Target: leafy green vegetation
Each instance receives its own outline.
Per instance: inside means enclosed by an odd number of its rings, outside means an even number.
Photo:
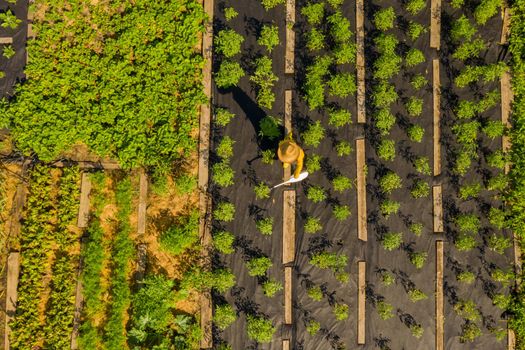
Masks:
[[[332,180],[332,185],[334,189],[334,191],[339,192],[343,192],[348,190],[352,188],[353,184],[351,179],[345,176],[341,175],[339,175]]]
[[[315,203],[318,203],[325,200],[327,195],[326,194],[325,190],[321,187],[316,185],[312,185],[314,186],[310,186],[307,190],[307,194],[306,195],[308,199]]]
[[[248,270],[248,274],[251,276],[263,276],[265,275],[267,270],[272,267],[273,264],[270,258],[266,257],[260,257],[256,258],[253,258],[246,263],[247,268]]]
[[[272,89],[276,81],[278,81],[278,77],[273,73],[272,68],[272,60],[268,57],[264,56],[259,58],[255,62],[255,70],[254,74],[250,77],[250,81],[252,81],[257,87],[257,102],[259,105],[268,109],[272,109],[273,104],[275,100],[275,95]]]
[[[383,31],[385,31],[394,27],[395,13],[393,7],[387,7],[389,8],[384,8],[378,11],[374,14],[374,18],[373,20],[374,24],[378,30]]]
[[[262,286],[264,294],[268,297],[272,297],[276,295],[275,294],[283,289],[283,287],[281,283],[274,280],[269,280],[264,282]]]
[[[389,319],[394,316],[392,310],[393,312],[393,306],[390,304],[384,301],[378,301],[376,305],[377,310],[379,315],[381,319],[385,320]]]
[[[254,188],[255,195],[257,199],[266,199],[270,197],[270,189],[268,185],[263,182],[259,182]]]
[[[261,30],[260,35],[257,41],[259,45],[266,47],[267,50],[270,54],[276,46],[279,45],[279,36],[278,27],[274,25],[264,25]]]
[[[306,328],[307,332],[312,336],[318,333],[321,327],[321,325],[318,321],[312,320],[311,320],[307,323]]]
[[[393,191],[402,187],[402,181],[400,177],[395,173],[391,171],[388,172],[379,179],[379,185],[382,192],[389,194],[393,192]]]
[[[301,136],[303,141],[305,145],[309,146],[318,147],[325,136],[325,130],[320,121],[316,121],[315,123],[310,124],[308,128]]]
[[[310,216],[306,219],[304,226],[304,229],[306,233],[313,234],[318,232],[322,230],[323,227],[320,219]]]
[[[392,251],[398,249],[401,245],[403,241],[403,238],[402,233],[395,233],[391,232],[384,235],[381,240],[381,243],[384,249],[388,251]]]
[[[216,207],[213,212],[213,216],[215,220],[223,221],[228,222],[233,221],[235,213],[235,208],[234,204],[227,202],[220,202],[218,203],[217,203]]]
[[[353,150],[352,146],[351,145],[348,141],[340,141],[335,145],[335,149],[338,156],[341,157],[350,155]]]
[[[398,212],[400,207],[400,203],[389,199],[385,199],[385,200],[381,202],[380,207],[381,214],[386,218],[390,217],[390,215],[399,213]]]
[[[380,159],[387,161],[393,161],[395,158],[396,154],[395,141],[393,140],[383,139],[379,144],[377,149],[377,153]]]
[[[216,233],[215,233],[213,237],[213,244],[216,250],[222,253],[223,254],[230,254],[234,252],[233,244],[235,240],[235,236],[230,232],[226,231],[220,231]]]
[[[257,228],[261,234],[266,235],[271,235],[273,232],[273,228],[274,220],[271,216],[266,218],[262,219],[256,221],[256,226]]]
[[[333,312],[335,316],[336,320],[340,321],[345,320],[348,318],[348,312],[349,308],[347,304],[340,303],[336,303],[333,308]]]
[[[215,309],[215,313],[213,317],[213,321],[219,329],[223,330],[229,327],[237,318],[236,312],[232,306],[228,304],[224,304],[222,305],[218,305]]]
[[[217,163],[212,166],[213,181],[219,186],[226,187],[230,186],[234,184],[234,180],[235,172],[227,161],[223,161],[218,163]]]
[[[349,206],[345,205],[334,205],[332,212],[333,212],[333,215],[336,220],[343,221],[347,219],[350,216],[351,212]]]
[[[259,317],[251,315],[247,315],[247,333],[249,338],[256,341],[260,343],[270,343],[276,330],[271,321],[263,317]]]
[[[307,289],[307,293],[310,298],[315,301],[321,301],[323,297],[323,293],[321,287],[319,286],[313,286]]]
[[[236,86],[241,78],[245,76],[245,73],[239,63],[231,61],[225,60],[221,62],[218,72],[215,75],[215,82],[219,88],[227,88],[231,87]]]
[[[196,209],[186,216],[178,216],[176,223],[160,235],[159,242],[162,249],[167,251],[174,255],[178,255],[190,248],[194,247],[199,240],[199,214]]]

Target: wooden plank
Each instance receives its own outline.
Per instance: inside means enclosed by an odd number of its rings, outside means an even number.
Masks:
[[[433,188],[433,227],[434,233],[443,233],[444,229],[443,221],[443,217],[442,194],[442,185],[434,185]]]
[[[284,322],[287,326],[292,324],[292,267],[288,266],[284,268],[285,275],[284,296]]]
[[[441,0],[431,0],[431,4],[430,35],[430,47],[439,50],[440,48],[440,41],[441,19]]]
[[[20,265],[20,254],[17,252],[13,252],[9,254],[7,261],[7,272],[5,298],[6,296],[6,307],[5,328],[5,332],[4,349],[9,350],[10,346],[9,338],[11,330],[9,324],[14,318],[16,312],[17,294],[18,283],[19,279]]]
[[[441,96],[440,85],[440,68],[439,59],[434,59],[433,62],[433,152],[434,156],[433,165],[433,172],[435,177],[441,174],[441,146],[440,141],[441,133],[440,124],[441,116],[440,109],[441,105],[440,100]]]
[[[83,288],[80,276],[83,268],[83,261],[81,256],[79,263],[77,274],[77,278],[75,290],[75,303],[73,323],[73,328],[71,336],[70,346],[71,350],[75,350],[78,349],[78,341],[79,331],[81,320],[81,313],[84,300],[83,295]],[[81,244],[81,252],[84,248],[84,242],[82,239]]]
[[[511,127],[510,118],[510,114],[512,106],[513,98],[513,94],[511,84],[511,76],[509,72],[505,72],[502,76],[500,81],[501,99],[501,120],[503,124],[509,128]],[[510,138],[507,134],[502,137],[502,150],[507,153],[511,148]],[[504,170],[506,174],[510,171],[510,164],[506,164],[505,168]]]
[[[367,241],[367,215],[366,192],[366,168],[365,145],[365,139],[356,139],[356,152],[357,158],[356,163],[357,175],[357,199],[358,231],[358,238],[363,241]]]
[[[357,55],[356,59],[357,81],[357,123],[366,123],[365,90],[366,92],[365,83],[365,57],[364,38],[365,34],[364,27],[364,0],[356,0],[356,41]]]
[[[59,161],[52,163],[48,164],[49,166],[59,168],[75,166],[79,167],[81,169],[93,169],[116,170],[121,169],[120,165],[116,162],[112,161],[102,161],[98,162],[90,161]]]
[[[516,340],[514,331],[510,328],[508,328],[507,348],[509,350],[515,350],[516,346]]]
[[[443,284],[444,253],[444,242],[439,239],[436,243],[436,320],[436,337],[435,341],[436,345],[436,350],[444,350],[444,307]]]
[[[294,29],[295,19],[295,0],[286,0],[286,39],[285,62],[285,74],[294,74],[294,61],[295,57],[294,53],[295,49],[295,33]]]
[[[509,37],[510,33],[510,13],[511,11],[507,4],[506,5],[502,13],[502,27],[500,40],[500,44],[503,45],[507,44],[508,42]]]
[[[35,32],[34,32],[32,23],[28,23],[27,26],[27,39],[34,39],[36,36]]]
[[[295,258],[295,241],[296,231],[295,214],[296,198],[296,194],[294,190],[285,190],[283,193],[283,260],[283,264],[293,263]]]
[[[139,193],[138,216],[138,227],[137,231],[139,235],[145,234],[146,228],[146,212],[147,206],[148,184],[148,180],[147,175],[143,169],[142,169],[140,173],[139,188]]]
[[[293,105],[292,103],[293,99],[292,90],[285,90],[285,103],[284,124],[284,128],[285,136],[292,132],[292,119]],[[291,166],[283,169],[283,181],[290,179],[291,175]]]
[[[0,44],[12,44],[13,42],[13,37],[0,37]]]
[[[89,219],[89,204],[90,206],[89,197],[92,186],[90,179],[89,174],[83,171],[81,178],[81,188],[79,209],[77,221],[77,225],[79,228],[83,228],[87,227]]]
[[[283,339],[282,348],[284,350],[289,350],[291,349],[290,344],[290,340],[286,339],[284,341]]]
[[[366,334],[366,261],[359,261],[358,264],[358,312],[357,335],[358,338],[357,343],[361,345],[365,344]]]

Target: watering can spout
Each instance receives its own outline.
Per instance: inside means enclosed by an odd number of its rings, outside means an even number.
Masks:
[[[292,175],[290,179],[281,183],[278,184],[272,187],[272,189],[291,183],[294,183],[299,182],[307,178],[309,174],[306,170],[305,172],[300,173],[298,178],[296,178]]]

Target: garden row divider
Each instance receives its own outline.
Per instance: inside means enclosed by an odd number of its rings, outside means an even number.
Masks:
[[[508,328],[507,341],[507,349],[510,350],[514,350],[516,345],[515,333],[514,332],[512,329]]]
[[[501,120],[504,125],[508,128],[512,127],[510,120],[510,114],[512,106],[513,96],[511,85],[511,76],[509,72],[505,72],[502,76],[500,80],[501,100]],[[511,146],[510,139],[508,135],[502,135],[502,148],[503,152],[508,152]],[[505,174],[508,174],[510,169],[510,164],[507,163],[505,166]]]
[[[212,84],[211,80],[213,29],[214,0],[203,0],[203,7],[208,19],[204,22],[204,31],[201,41],[201,51],[204,59],[203,74],[203,88],[207,101],[200,106],[199,135],[199,156],[198,173],[199,201],[200,220],[199,221],[199,231],[202,247],[203,261],[207,269],[211,268],[209,252],[212,240],[211,233],[211,199],[208,193],[209,169],[210,126],[211,112],[211,98]],[[209,349],[213,347],[212,330],[212,306],[211,291],[206,291],[201,294],[200,311],[200,323],[202,334],[200,345],[201,349]]]
[[[19,278],[20,266],[20,252],[13,252],[9,254],[7,261],[7,272],[6,295],[6,306],[5,329],[5,333],[4,350],[10,350],[10,344],[9,339],[11,331],[9,324],[14,318],[16,312],[17,294],[17,290]]]
[[[508,43],[508,41],[510,33],[510,7],[509,7],[507,2],[505,1],[504,7],[501,14],[503,20],[502,27],[500,42],[501,45],[504,45]]]
[[[285,300],[284,307],[285,311],[284,314],[284,323],[287,325],[291,325],[293,321],[292,316],[293,315],[292,310],[292,267],[287,265],[284,269],[285,280],[284,289],[284,296]]]
[[[143,168],[140,172],[139,189],[139,193],[138,216],[138,226],[137,233],[140,235],[144,235],[146,230],[146,211],[147,205],[148,183],[148,178]]]
[[[433,175],[438,177],[441,173],[441,142],[440,144],[441,130],[440,124],[441,118],[441,114],[440,110],[441,106],[440,100],[441,96],[440,73],[440,64],[439,59],[433,59]]]
[[[357,55],[356,59],[357,79],[357,123],[366,123],[365,89],[365,51],[364,38],[365,34],[364,29],[364,0],[356,0],[356,41]]]
[[[81,185],[80,200],[78,216],[77,221],[77,227],[82,228],[86,228],[89,220],[89,196],[92,186],[88,173],[82,171],[81,181]]]
[[[78,349],[78,344],[77,339],[79,335],[80,322],[81,318],[82,307],[84,302],[83,291],[83,287],[81,279],[81,275],[83,267],[83,261],[82,256],[80,256],[78,269],[77,276],[77,280],[75,290],[75,302],[73,324],[71,338],[70,346],[71,350],[75,350]],[[81,239],[81,243],[80,251],[83,251],[84,247],[84,236]],[[88,205],[89,207],[89,200]]]
[[[294,61],[295,57],[294,53],[295,49],[295,32],[293,28],[295,21],[295,0],[286,0],[286,34],[285,65],[285,74],[294,74]]]
[[[363,241],[367,242],[367,216],[366,193],[366,171],[365,142],[365,138],[356,139],[356,161],[357,177],[356,181],[357,193],[357,205],[358,227],[358,238]]]
[[[293,99],[292,90],[285,90],[285,105],[284,122],[284,126],[285,136],[292,132],[292,111],[293,107],[292,104]],[[291,167],[283,168],[283,181],[289,180],[291,176]],[[285,185],[289,186],[290,184]]]
[[[287,340],[283,340],[282,346],[282,350],[290,350],[290,341],[286,339]]]
[[[13,37],[0,37],[0,44],[12,44],[13,42]]]
[[[357,343],[364,346],[366,337],[366,261],[358,261],[358,311],[357,334],[358,338]]]
[[[295,256],[295,247],[296,229],[295,218],[296,212],[295,208],[296,198],[296,194],[295,190],[285,190],[283,193],[283,254],[282,261],[283,265],[289,264],[294,262]]]
[[[440,34],[441,26],[441,0],[431,0],[431,8],[430,15],[431,13],[430,26],[430,47],[439,50],[440,48],[440,44],[441,38]]]
[[[443,286],[444,276],[443,272],[444,268],[444,242],[441,240],[436,240],[436,285],[435,283],[436,293],[435,301],[436,305],[436,313],[435,317],[436,327],[436,337],[435,342],[436,346],[436,350],[444,350],[444,305]]]
[[[434,233],[443,233],[444,231],[443,215],[442,196],[442,185],[434,185],[433,188],[433,229]]]

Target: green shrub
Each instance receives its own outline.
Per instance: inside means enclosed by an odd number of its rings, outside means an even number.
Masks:
[[[324,106],[324,78],[329,72],[329,68],[333,61],[332,56],[318,56],[314,59],[314,63],[307,68],[306,80],[304,88],[305,92],[305,97],[311,110]]]
[[[256,226],[259,231],[261,234],[266,235],[271,235],[273,232],[273,228],[274,220],[271,216],[267,218],[261,219],[256,221]]]
[[[285,4],[285,0],[261,0],[261,3],[265,9],[267,11],[281,4]]]
[[[504,124],[500,121],[493,121],[491,120],[486,123],[482,130],[490,139],[495,139],[495,138],[503,136],[505,134],[506,128]]]
[[[460,101],[457,108],[456,109],[456,117],[459,119],[470,119],[474,117],[475,117],[478,112],[478,104],[472,101],[465,100],[461,100],[463,101]]]
[[[343,270],[347,265],[348,261],[348,257],[345,255],[339,255],[335,253],[324,252],[320,252],[315,254],[311,256],[309,263],[312,265],[321,269],[329,269],[335,272],[339,272]]]
[[[408,0],[408,1],[405,6],[405,8],[410,14],[415,16],[416,15],[422,11],[426,6],[426,0]]]
[[[327,1],[332,7],[332,8],[336,9],[343,4],[344,0],[327,0]]]
[[[421,338],[424,332],[424,331],[423,327],[419,324],[411,324],[409,328],[413,336],[418,339]]]
[[[0,13],[0,18],[1,26],[4,28],[16,29],[22,21],[18,19],[16,15],[12,13],[10,9],[9,9],[5,12]]]
[[[508,70],[508,66],[503,62],[499,62],[483,66],[468,65],[462,70],[460,74],[455,77],[454,82],[457,87],[462,88],[467,86],[470,84],[475,83],[480,81],[480,79],[486,84],[500,78],[502,74]]]
[[[321,301],[323,297],[323,293],[321,287],[319,286],[313,286],[307,289],[307,293],[310,298],[315,301]]]
[[[381,240],[381,243],[384,249],[388,251],[392,251],[398,249],[401,245],[403,241],[402,233],[395,233],[391,232],[384,235]]]
[[[322,21],[324,16],[324,3],[309,3],[301,9],[301,14],[306,17],[309,24],[313,26],[317,26],[317,25],[321,24]]]
[[[510,239],[502,235],[498,235],[494,234],[489,238],[488,243],[488,245],[490,249],[500,254],[504,254],[504,251],[511,246],[511,242]]]
[[[196,189],[197,185],[197,180],[195,176],[190,174],[182,174],[174,178],[174,182],[178,193],[182,195],[186,195],[191,193]]]
[[[232,87],[237,85],[242,77],[244,77],[245,73],[239,63],[225,60],[221,62],[219,70],[215,75],[215,81],[216,85],[220,88],[227,88]]]
[[[419,289],[413,289],[407,292],[410,300],[413,302],[415,302],[427,299],[428,297],[424,292]]]
[[[327,84],[329,88],[329,93],[331,96],[343,98],[355,93],[357,90],[355,78],[353,74],[349,73],[337,73],[329,80]]]
[[[325,36],[321,30],[317,28],[313,28],[309,31],[308,35],[307,48],[311,51],[317,51],[323,49],[325,45]]]
[[[257,41],[259,45],[266,47],[266,48],[270,54],[276,46],[279,45],[279,31],[277,26],[273,25],[263,25],[260,35]]]
[[[174,255],[178,255],[197,244],[199,237],[199,215],[198,211],[194,211],[187,215],[178,217],[174,225],[169,228],[160,235],[159,242],[162,249]]]
[[[334,49],[333,52],[336,64],[340,64],[355,63],[356,59],[357,49],[356,45],[352,42],[339,43]]]
[[[394,275],[392,273],[385,270],[386,271],[381,272],[380,279],[381,277],[381,281],[384,286],[389,286],[395,283],[396,280]]]
[[[262,256],[264,257],[253,258],[246,263],[247,268],[248,270],[248,274],[253,277],[258,276],[263,276],[265,275],[267,270],[271,268],[273,264],[270,258],[266,257]]]
[[[215,313],[213,317],[213,321],[219,329],[224,330],[230,326],[237,318],[236,312],[232,306],[228,304],[218,305],[215,309]]]
[[[394,53],[390,53],[388,54],[384,54],[380,56],[375,60],[373,65],[374,67],[373,77],[376,79],[382,79],[386,80],[391,78],[398,74],[401,68],[402,58]]]
[[[325,129],[319,120],[314,123],[310,124],[308,128],[301,136],[303,141],[306,146],[311,146],[315,148],[318,147],[321,142],[325,137]]]
[[[270,343],[276,330],[271,321],[264,318],[251,315],[247,315],[247,330],[248,338],[255,341],[259,343]],[[267,1],[269,0],[262,0]]]
[[[340,283],[344,284],[348,283],[350,279],[350,275],[347,273],[340,271],[335,273],[335,277]]]
[[[394,27],[394,21],[396,16],[393,7],[388,7],[390,8],[385,8],[378,11],[374,14],[374,24],[378,30],[383,31],[385,31]]]
[[[411,96],[405,105],[405,107],[409,115],[413,117],[417,117],[421,115],[422,114],[423,106],[423,99],[417,97]]]
[[[222,54],[229,59],[237,54],[241,51],[241,46],[244,41],[244,37],[240,34],[231,29],[225,29],[220,31],[219,31],[214,40],[215,51]]]
[[[220,343],[219,345],[218,343],[217,350],[233,350],[232,346],[226,343]]]
[[[402,187],[402,181],[400,177],[395,173],[391,171],[388,172],[388,173],[382,176],[379,180],[379,185],[381,189],[382,192],[388,194],[392,193],[393,191]]]
[[[507,163],[505,154],[500,150],[496,150],[487,156],[486,159],[488,165],[499,169],[504,169],[506,164]]]
[[[475,145],[477,142],[477,135],[480,124],[478,121],[471,121],[467,122],[456,124],[452,127],[452,130],[456,136],[459,143],[466,146]]]
[[[333,187],[336,192],[343,192],[352,188],[352,180],[349,178],[342,175],[339,175],[332,180],[332,183]]]
[[[508,177],[503,173],[499,173],[499,174],[489,179],[488,183],[487,184],[487,188],[488,190],[503,191],[508,187]]]
[[[492,299],[494,305],[503,311],[506,311],[508,308],[511,302],[511,297],[504,294],[495,294]]]
[[[409,226],[409,230],[415,235],[419,237],[422,234],[424,226],[420,223],[411,223]]]
[[[334,42],[339,43],[344,43],[349,41],[352,37],[352,33],[350,27],[350,21],[338,10],[327,18],[327,21],[329,25],[329,29],[330,35]]]
[[[378,301],[376,305],[377,310],[379,315],[382,320],[387,320],[393,317],[393,306],[390,304],[384,301]]]
[[[307,157],[305,162],[307,170],[308,170],[310,174],[320,170],[321,168],[321,157],[316,154],[312,154]]]
[[[313,336],[318,333],[321,327],[321,325],[319,322],[312,319],[307,322],[306,327],[307,332],[312,336]]]
[[[503,270],[499,268],[497,268],[492,271],[491,276],[494,280],[494,281],[502,283],[505,286],[509,285],[510,282],[514,280],[515,277],[513,271],[509,269],[510,270]]]
[[[397,101],[398,95],[396,91],[394,86],[385,81],[381,81],[380,83],[375,86],[372,96],[373,102],[376,107],[380,108],[384,108],[388,107],[393,103]]]
[[[455,222],[460,232],[465,233],[469,232],[472,233],[476,233],[479,231],[480,225],[480,219],[474,214],[460,214],[455,218]]]
[[[346,125],[350,125],[352,123],[351,114],[349,110],[341,109],[334,109],[329,112],[329,125],[335,126],[337,128],[342,127]]]
[[[268,297],[272,297],[276,295],[275,294],[283,289],[283,287],[281,283],[277,281],[273,280],[269,280],[265,282],[264,282],[262,286],[264,294]]]
[[[407,131],[410,140],[414,142],[421,143],[425,133],[425,129],[422,126],[415,124],[409,127]]]
[[[415,253],[410,253],[409,256],[410,261],[417,269],[421,269],[424,265],[426,261],[427,257],[427,253],[425,252],[413,252]]]
[[[392,161],[395,159],[396,153],[395,142],[394,140],[382,139],[378,147],[377,152],[378,155],[380,159],[387,161]]]
[[[485,49],[487,45],[483,40],[478,38],[471,41],[467,41],[462,43],[455,51],[452,56],[456,59],[463,61],[468,60],[466,59],[472,58],[479,57],[481,51]]]
[[[333,212],[333,215],[336,220],[343,221],[347,219],[350,216],[351,212],[349,206],[345,205],[334,205],[332,212]]]
[[[410,83],[413,88],[417,90],[419,90],[428,85],[428,80],[421,74],[415,74],[411,79]]]
[[[463,252],[469,251],[476,247],[477,243],[474,237],[473,237],[469,234],[462,233],[455,240],[454,244],[456,248],[460,251],[465,251]]]
[[[218,126],[222,126],[223,127],[227,125],[235,116],[236,115],[223,108],[217,108],[215,111],[215,122]]]
[[[275,117],[271,116],[266,116],[259,121],[260,132],[259,130],[259,136],[263,137],[267,137],[268,139],[273,140],[281,136],[280,126],[283,122],[281,120]]]
[[[230,167],[229,163],[223,160],[222,162],[214,164],[212,168],[213,177],[213,181],[220,186],[225,187],[230,186],[234,184],[234,178],[235,174],[234,170]]]
[[[271,149],[266,150],[262,151],[262,163],[270,165],[272,165],[274,161],[275,155],[275,151]]]
[[[463,7],[464,3],[465,0],[450,0],[450,3],[453,8],[458,9],[462,7]]]
[[[465,15],[463,15],[453,23],[450,34],[452,39],[456,41],[465,40],[471,40],[472,36],[476,33],[476,29]]]
[[[235,208],[234,204],[227,202],[219,202],[213,212],[213,217],[215,220],[228,222],[233,221],[235,213]]]
[[[474,19],[478,25],[483,25],[491,18],[498,13],[499,9],[504,7],[503,6],[502,0],[482,0],[479,4],[474,11]]]
[[[9,59],[13,57],[16,53],[12,45],[8,44],[9,45],[4,45],[3,49],[2,54],[6,59]]]
[[[478,182],[472,182],[472,183],[461,186],[459,190],[459,198],[463,200],[466,200],[472,198],[477,198],[482,189],[482,185]]]
[[[347,304],[346,304],[339,303],[335,304],[333,308],[333,312],[335,316],[336,320],[340,321],[345,320],[348,318],[348,310],[349,308]]]
[[[263,182],[259,182],[254,188],[256,199],[266,199],[270,197],[270,191],[271,191],[268,185],[267,185]]]
[[[426,182],[422,180],[415,180],[413,184],[410,192],[413,198],[425,198],[429,196],[430,192],[430,185]]]
[[[340,141],[336,144],[335,148],[336,152],[339,157],[347,156],[350,155],[353,149],[350,143],[346,141]]]
[[[327,196],[325,191],[322,187],[317,185],[312,185],[314,186],[309,187],[307,191],[307,198],[315,203],[318,203],[326,199],[326,195]]]
[[[497,228],[502,229],[506,227],[506,215],[504,211],[500,209],[493,207],[491,207],[489,211],[488,218],[489,222]]]
[[[232,7],[226,7],[224,10],[225,17],[226,21],[229,21],[237,17],[238,16],[238,12]]]
[[[412,41],[414,41],[427,32],[427,28],[421,24],[413,21],[410,21],[408,27],[407,32]]]
[[[399,41],[395,35],[391,34],[381,33],[374,39],[375,47],[378,53],[387,56],[391,56],[395,54],[397,46],[399,43]]]
[[[224,159],[228,159],[232,157],[233,155],[233,146],[235,142],[233,139],[228,136],[225,136],[220,142],[216,149],[216,152],[218,156]]]
[[[322,230],[322,224],[320,219],[310,216],[306,219],[306,221],[304,225],[304,229],[306,233],[313,234],[318,232]]]
[[[477,321],[481,319],[481,316],[479,310],[478,310],[475,302],[471,300],[460,300],[454,305],[454,309],[458,315],[459,316],[469,321]]]
[[[380,131],[381,135],[385,136],[389,134],[391,129],[395,124],[396,123],[396,119],[394,115],[392,114],[388,108],[381,108],[374,116],[376,128]]]
[[[471,152],[465,151],[467,150],[462,150],[457,154],[453,171],[457,174],[464,176],[470,168],[471,167],[472,159]]]
[[[230,232],[226,231],[220,231],[216,233],[215,233],[213,237],[213,245],[215,249],[221,253],[226,254],[230,254],[234,252],[233,244],[235,240],[235,236]]]
[[[407,53],[405,57],[405,63],[407,67],[414,67],[419,64],[425,62],[425,57],[422,51],[419,50],[414,48],[411,48]]]
[[[482,335],[482,334],[481,330],[477,324],[469,322],[466,322],[466,323],[462,325],[462,331],[460,335],[460,341],[463,343],[468,342],[472,342],[478,337]]]
[[[400,207],[400,203],[396,201],[388,199],[385,199],[385,200],[381,202],[380,207],[381,214],[386,218],[390,217],[390,215],[399,213],[398,212]]]
[[[272,60],[268,57],[264,56],[256,59],[255,64],[256,68],[254,74],[249,78],[253,83],[258,86],[256,97],[257,102],[259,105],[268,109],[271,109],[275,100],[275,95],[272,90],[273,87],[278,78],[272,71]]]
[[[430,167],[428,157],[422,156],[418,157],[414,160],[414,166],[417,172],[424,175],[429,175],[432,173]]]
[[[471,284],[474,282],[475,278],[475,274],[469,271],[461,271],[456,277],[457,281],[463,283],[467,284]]]
[[[236,281],[235,275],[229,270],[225,269],[214,270],[212,277],[211,286],[220,293],[224,293],[234,286]]]

